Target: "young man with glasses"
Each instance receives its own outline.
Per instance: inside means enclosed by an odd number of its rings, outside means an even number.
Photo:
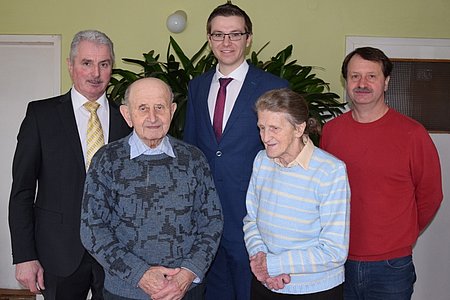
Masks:
[[[252,24],[248,15],[236,5],[228,3],[215,8],[207,20],[207,36],[210,47],[218,61],[216,68],[192,80],[189,85],[188,106],[184,136],[185,141],[194,144],[204,152],[211,167],[224,214],[224,230],[220,246],[214,262],[206,278],[206,299],[245,300],[250,298],[251,271],[243,237],[243,219],[246,214],[245,199],[254,159],[259,150],[263,149],[257,126],[257,118],[254,105],[258,97],[267,91],[288,86],[288,82],[248,64],[245,59],[245,54],[252,41]],[[222,78],[228,78],[226,87],[220,88]]]

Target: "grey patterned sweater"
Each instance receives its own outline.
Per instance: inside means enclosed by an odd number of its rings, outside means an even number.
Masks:
[[[208,164],[202,152],[195,147],[173,138],[169,137],[176,159],[165,154],[155,155],[142,155],[130,160],[130,146],[127,137],[102,147],[96,154],[87,173],[81,216],[81,239],[84,246],[105,269],[105,288],[113,294],[134,299],[146,299],[150,298],[137,285],[144,273],[152,266],[183,267],[192,271],[202,280],[215,255],[222,232],[223,220],[220,204]]]

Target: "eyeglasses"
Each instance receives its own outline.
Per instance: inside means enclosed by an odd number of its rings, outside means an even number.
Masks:
[[[224,40],[226,36],[228,36],[230,41],[238,41],[242,39],[242,36],[250,34],[247,32],[242,32],[244,33],[238,32],[233,32],[231,33],[213,33],[209,34],[210,38],[214,41],[222,41]]]

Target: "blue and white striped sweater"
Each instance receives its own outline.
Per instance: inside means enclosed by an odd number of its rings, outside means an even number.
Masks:
[[[248,215],[244,218],[245,243],[250,256],[260,251],[267,253],[267,263],[269,275],[274,276],[284,273],[291,275],[291,283],[277,292],[289,294],[305,294],[327,290],[342,283],[344,279],[344,264],[348,253],[349,231],[349,207],[350,193],[345,164],[326,152],[311,145],[314,149],[309,160],[309,165],[306,170],[302,166],[282,167],[266,156],[265,150],[259,152],[254,162],[253,172],[248,191],[246,202]]]

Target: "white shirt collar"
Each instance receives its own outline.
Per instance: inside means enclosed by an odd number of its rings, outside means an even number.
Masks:
[[[309,166],[315,147],[313,143],[309,137],[305,135],[301,138],[304,144],[303,148],[295,159],[286,166],[287,167],[289,168],[297,165],[302,167],[303,169],[308,170]],[[277,164],[282,167],[284,167],[284,166],[277,157],[273,161]]]
[[[214,81],[218,81],[220,77],[221,78],[225,77],[226,78],[233,78],[233,80],[236,80],[242,82],[244,81],[247,74],[249,68],[249,64],[244,59],[244,62],[237,68],[232,72],[226,76],[222,74],[219,70],[219,63],[216,67],[216,71],[213,78]]]
[[[76,90],[74,86],[72,86],[71,91],[71,97],[73,106],[75,110],[80,109],[83,105],[85,103],[89,100],[84,96]],[[106,97],[106,93],[104,93],[95,101],[100,104],[100,108],[107,109],[108,109],[108,103]]]

